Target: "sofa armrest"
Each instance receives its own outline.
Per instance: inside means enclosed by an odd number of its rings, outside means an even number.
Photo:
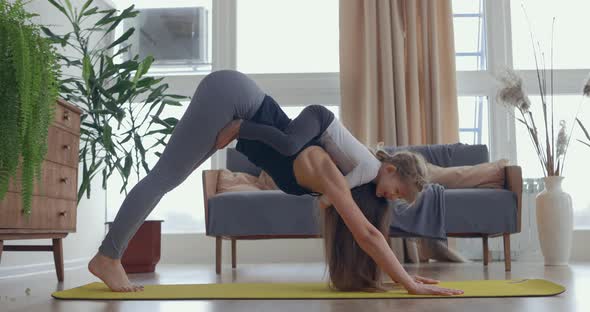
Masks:
[[[220,170],[204,170],[202,173],[202,178],[204,205],[204,209],[206,232],[208,232],[208,200],[217,194],[217,186],[218,178]]]
[[[505,166],[505,189],[509,190],[515,193],[517,197],[517,233],[521,232],[522,198],[522,192],[523,186],[522,175],[522,171],[520,166]]]

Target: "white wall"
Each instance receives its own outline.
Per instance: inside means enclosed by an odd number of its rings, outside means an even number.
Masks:
[[[95,252],[102,239],[104,231],[105,194],[100,185],[100,178],[92,183],[92,197],[88,199],[82,199],[77,208],[77,232],[67,236],[64,241],[64,260],[66,267],[85,265],[87,261]],[[3,252],[0,266],[0,278],[20,274],[49,270],[53,271],[53,256],[51,252]],[[66,25],[62,14],[47,1],[32,1],[27,6],[28,11],[41,15],[35,21],[40,24],[49,25],[59,33],[64,32],[68,29],[60,25]],[[16,244],[47,245],[51,244],[51,240],[4,241],[6,245]],[[73,0],[72,5],[79,8],[85,1],[81,0]],[[101,7],[108,7],[105,3],[100,0],[94,3]]]

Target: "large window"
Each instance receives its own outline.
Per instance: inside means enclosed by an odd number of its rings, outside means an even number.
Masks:
[[[487,97],[481,96],[459,96],[458,101],[460,142],[468,144],[480,144],[489,145],[488,122],[488,102]]]
[[[339,72],[339,57],[338,0],[238,0],[237,5],[237,69],[247,73],[298,73]]]
[[[553,36],[554,54],[554,69],[569,69],[590,68],[590,59],[587,54],[590,49],[590,42],[584,35],[588,28],[583,21],[587,20],[590,9],[590,1],[584,0],[563,0],[559,1],[547,0],[523,0],[519,1],[511,1],[512,50],[515,69],[535,69],[535,61],[532,51],[530,29],[534,34],[534,40],[545,52],[545,64],[550,67],[550,45]],[[553,17],[556,21],[553,26]]]
[[[484,4],[483,0],[453,0],[453,15],[456,58],[456,67],[458,71],[471,70],[477,71],[486,69],[486,36]]]

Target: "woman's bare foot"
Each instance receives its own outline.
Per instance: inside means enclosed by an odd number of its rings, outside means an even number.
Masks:
[[[91,273],[103,281],[112,291],[119,292],[134,292],[143,290],[143,286],[135,285],[131,284],[125,272],[119,259],[112,259],[97,253],[89,263],[88,268]]]

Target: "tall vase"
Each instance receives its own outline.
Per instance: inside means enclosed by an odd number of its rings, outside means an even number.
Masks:
[[[570,195],[562,190],[562,182],[565,177],[557,176],[544,177],[545,189],[536,196],[536,210],[538,234],[545,265],[567,265],[570,257],[572,243],[573,221],[573,212],[572,203]]]

